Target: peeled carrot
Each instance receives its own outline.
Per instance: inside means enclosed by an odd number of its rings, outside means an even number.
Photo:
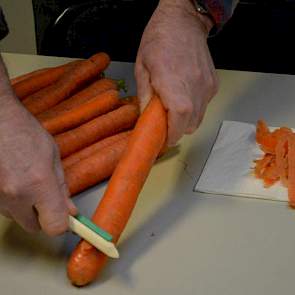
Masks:
[[[66,169],[75,164],[95,153],[107,147],[112,145],[118,141],[128,138],[130,131],[125,131],[112,136],[108,137],[93,144],[63,159],[62,162],[63,168]]]
[[[38,71],[28,74],[28,77],[14,84],[13,88],[16,95],[20,100],[24,100],[28,96],[54,83],[65,74],[65,72],[79,63],[79,61],[75,61],[59,66],[46,69],[42,69]]]
[[[107,78],[103,78],[96,81],[91,84],[71,97],[61,102],[48,110],[37,115],[37,119],[41,121],[44,120],[56,117],[59,114],[72,109],[88,101],[94,97],[108,90],[117,90],[118,88],[116,81]]]
[[[89,82],[98,76],[110,63],[110,59],[108,55],[104,53],[99,53],[86,60],[81,61],[75,66],[71,68],[66,72],[53,84],[27,97],[23,101],[23,103],[28,110],[33,114],[36,115],[47,110],[72,95],[76,91]]]
[[[167,134],[167,122],[166,113],[158,97],[154,96],[143,113],[140,117],[128,141],[128,145],[111,178],[109,184],[105,193],[92,218],[93,222],[111,234],[115,243],[117,242],[128,221],[136,202],[138,196],[142,188],[152,166],[160,151],[165,143]],[[67,269],[68,277],[73,284],[79,286],[83,286],[93,281],[101,271],[107,261],[107,257],[101,252],[85,241],[81,241],[73,252],[70,258]]]
[[[106,114],[100,116],[76,128],[57,135],[55,137],[56,142],[60,150],[61,158],[64,158],[92,144],[97,141],[125,130],[132,128],[135,124],[139,114],[139,110],[137,106],[132,104],[122,106],[117,109]]]
[[[128,137],[119,139],[115,142],[92,153],[91,154],[65,169],[65,177],[71,196],[72,196],[110,177],[115,169],[127,145],[128,141]]]
[[[94,118],[111,111],[116,108],[120,105],[119,92],[115,90],[109,90],[96,96],[87,102],[77,107],[67,111],[61,112],[54,117],[47,119],[41,121],[42,126],[50,133],[53,135],[69,130],[89,121]]]

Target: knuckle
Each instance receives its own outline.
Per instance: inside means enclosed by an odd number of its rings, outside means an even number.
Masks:
[[[46,169],[42,167],[42,168],[37,169],[31,172],[30,173],[28,176],[29,185],[32,186],[38,186],[42,184],[42,183],[46,181],[46,177],[47,173],[46,174]]]
[[[218,91],[219,87],[219,83],[218,79],[216,75],[212,75],[209,80],[209,86],[211,90],[212,94],[213,97]]]
[[[176,106],[175,109],[178,115],[183,116],[191,115],[193,111],[193,103],[188,99],[187,99],[183,101]]]
[[[18,186],[13,183],[9,181],[6,182],[2,183],[1,182],[0,187],[1,195],[6,198],[9,199],[14,200],[12,199],[17,199],[18,193],[19,195],[19,190]]]
[[[213,97],[218,92],[219,86],[219,81],[216,73],[213,73],[209,75],[208,76],[206,79],[206,85],[205,83],[207,90],[208,96]]]
[[[194,126],[190,126],[186,129],[185,134],[190,134],[194,133],[197,128],[197,125],[192,125]]]
[[[134,69],[134,71],[135,77],[139,76],[142,71],[141,64],[140,66],[139,62],[136,62]]]
[[[204,74],[202,70],[200,69],[196,69],[194,73],[195,80],[199,82],[203,81],[204,79]]]

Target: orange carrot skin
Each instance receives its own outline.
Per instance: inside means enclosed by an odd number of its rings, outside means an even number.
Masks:
[[[23,101],[23,103],[28,110],[34,115],[36,115],[49,109],[70,96],[76,91],[78,90],[88,82],[99,76],[98,75],[110,64],[110,59],[108,55],[104,53],[98,53],[89,59],[81,61],[75,66],[70,69],[64,73],[60,79],[53,84],[27,97]]]
[[[92,144],[97,141],[118,133],[125,130],[131,129],[135,124],[138,118],[139,114],[139,108],[135,105],[131,104],[122,106],[115,110],[94,119],[76,128],[57,135],[55,136],[55,140],[59,148],[61,157],[62,159]]]
[[[255,166],[254,173],[257,178],[259,178],[263,179],[263,174],[267,166],[268,167],[271,163],[273,160],[274,162],[274,156],[270,154],[265,154],[263,158],[259,159],[254,161],[256,165]]]
[[[109,90],[93,98],[87,102],[71,110],[60,113],[54,117],[41,121],[42,126],[50,133],[53,135],[64,132],[68,130],[76,127],[89,121],[94,118],[113,110],[120,105],[119,92],[115,90]]]
[[[281,183],[286,187],[288,186],[288,172],[287,174],[288,168],[288,161],[287,157],[288,151],[288,139],[289,135],[287,135],[279,138],[276,147],[275,151],[275,155],[276,159],[275,160],[279,175]]]
[[[112,144],[93,153],[89,157],[85,158],[65,169],[65,177],[71,196],[73,196],[78,193],[110,177],[117,165],[127,145],[128,141],[128,136]]]
[[[118,90],[117,84],[113,79],[104,78],[96,81],[91,84],[71,97],[63,101],[55,106],[51,108],[47,111],[41,113],[36,116],[38,120],[42,121],[48,119],[53,118],[59,114],[72,109],[88,101],[94,97],[104,92],[112,89],[114,90]]]
[[[128,221],[137,199],[152,166],[162,148],[165,143],[167,134],[167,120],[166,113],[161,103],[159,98],[154,96],[139,119],[131,135],[126,149],[111,178],[106,191],[92,218],[93,222],[111,234],[115,243],[117,242]],[[68,264],[67,271],[69,279],[74,285],[81,286],[88,284],[94,280],[103,268],[107,260],[106,256],[85,241],[81,241],[72,254]]]
[[[261,144],[264,137],[270,135],[271,132],[270,131],[268,127],[265,122],[266,121],[260,120],[258,120],[256,126],[256,142],[259,144]]]
[[[294,210],[295,208],[295,134],[291,134],[288,138],[288,194],[289,204]]]
[[[13,88],[17,97],[21,100],[24,100],[28,96],[54,83],[64,75],[66,71],[75,66],[80,61],[74,61],[60,66],[49,68],[46,70],[42,70],[38,73],[33,74],[29,77],[14,84]]]
[[[108,137],[89,146],[63,159],[62,162],[63,168],[66,169],[75,164],[87,158],[91,155],[107,147],[112,145],[117,142],[121,140],[126,139],[129,137],[131,131],[125,131],[112,136]]]
[[[43,68],[41,69],[40,69],[27,73],[21,75],[14,78],[11,78],[10,80],[11,86],[13,86],[17,83],[24,80],[39,74],[43,72],[45,72],[51,68]]]

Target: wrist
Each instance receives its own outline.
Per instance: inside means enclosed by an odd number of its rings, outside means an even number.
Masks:
[[[196,11],[196,18],[198,18],[198,19],[202,24],[207,35],[209,35],[210,32],[214,26],[214,23],[212,19],[209,15],[200,13],[201,12]]]
[[[165,10],[170,8],[179,9],[183,10],[184,12],[194,16],[198,21],[202,27],[203,30],[206,34],[208,36],[211,30],[214,26],[214,22],[212,18],[211,18],[209,14],[205,14],[198,11],[195,0],[160,0],[159,2],[159,6],[163,9]]]

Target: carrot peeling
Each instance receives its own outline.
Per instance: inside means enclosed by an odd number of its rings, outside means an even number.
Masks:
[[[267,188],[280,181],[283,186],[287,187],[289,203],[290,207],[295,208],[295,135],[290,128],[286,127],[278,128],[271,132],[263,120],[259,120],[257,123],[256,136],[256,140],[261,149],[265,153],[262,159],[255,160],[255,165],[254,172],[255,176],[263,181],[265,187]]]

